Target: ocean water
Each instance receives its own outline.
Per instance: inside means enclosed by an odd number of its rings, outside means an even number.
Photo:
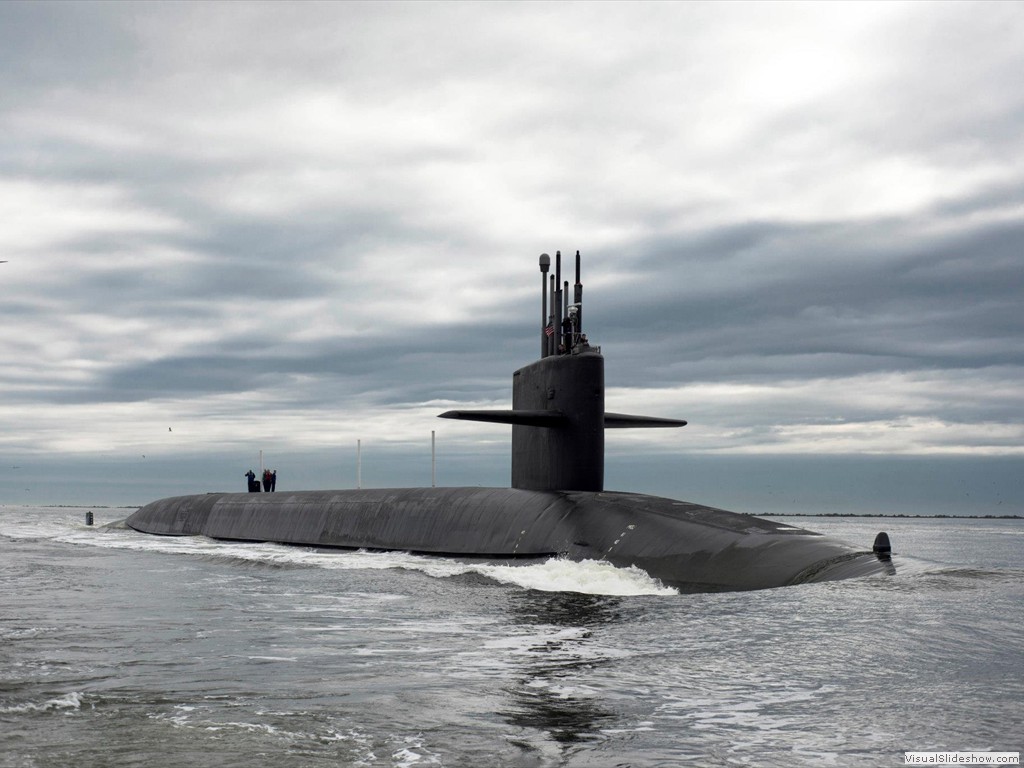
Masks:
[[[640,572],[595,563],[544,561],[513,567],[384,553],[331,552],[190,538],[162,538],[101,526],[126,517],[130,509],[0,507],[0,766],[525,766],[902,766],[904,750],[1023,750],[1024,739],[1024,520],[785,518],[787,522],[868,546],[879,529],[891,533],[899,575],[753,592],[679,595]],[[85,510],[94,510],[97,526],[84,526]]]

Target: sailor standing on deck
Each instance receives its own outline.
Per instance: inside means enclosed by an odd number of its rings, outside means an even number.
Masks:
[[[245,475],[248,481],[248,492],[254,492],[259,490],[259,486],[255,479],[257,477],[251,468]]]

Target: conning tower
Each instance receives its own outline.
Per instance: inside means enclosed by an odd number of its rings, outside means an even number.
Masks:
[[[541,334],[541,358],[513,373],[513,401],[511,410],[454,410],[439,415],[445,418],[512,424],[511,487],[539,491],[604,491],[604,429],[612,428],[651,427],[683,427],[687,421],[605,412],[604,360],[600,348],[591,346],[582,330],[583,308],[579,250],[575,260],[575,282],[570,303],[568,281],[561,282],[561,253],[556,251],[554,273],[549,275],[551,258],[543,253],[539,259],[542,287]]]

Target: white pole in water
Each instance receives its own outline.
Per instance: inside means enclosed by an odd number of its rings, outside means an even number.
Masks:
[[[357,442],[357,489],[361,489],[361,438]]]
[[[431,432],[431,483],[432,487],[436,487],[436,453],[435,432],[433,429]]]

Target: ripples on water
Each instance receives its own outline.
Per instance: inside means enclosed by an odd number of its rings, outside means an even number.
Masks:
[[[744,593],[676,595],[639,571],[553,560],[515,567],[383,553],[349,553],[159,537],[81,525],[85,510],[0,507],[0,766],[306,766],[429,766],[902,765],[904,750],[1021,750],[1024,731],[1024,647],[1019,626],[1024,604],[1024,521],[887,520],[901,575]],[[882,520],[794,520],[851,542],[870,542]],[[97,511],[98,524],[124,516],[113,510]]]

